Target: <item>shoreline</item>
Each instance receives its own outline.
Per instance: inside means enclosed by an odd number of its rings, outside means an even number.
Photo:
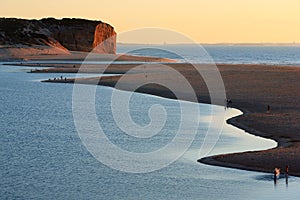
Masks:
[[[268,149],[256,151],[249,151],[224,154],[218,154],[201,158],[197,160],[197,162],[208,165],[222,167],[235,169],[242,170],[253,171],[267,173],[271,173],[273,172],[262,167],[250,167],[246,165],[232,163],[219,161],[216,157],[220,157],[233,155],[246,153],[250,152],[262,152],[274,149],[277,149],[281,147],[287,147],[291,145],[291,141],[281,140],[276,140],[263,135],[265,134],[252,128],[236,122],[236,118],[240,116],[247,115],[247,111],[245,112],[238,108],[232,107],[232,108],[240,110],[243,114],[236,116],[233,117],[226,120],[226,123],[242,130],[243,130],[249,134],[259,137],[267,139],[270,139],[276,142],[276,147]],[[300,173],[295,173],[297,174],[288,174],[296,177],[300,177]]]
[[[14,55],[7,52],[0,48],[2,54],[0,57],[0,62],[21,62],[19,63],[31,61],[38,62],[38,61],[42,62],[61,61],[61,62],[68,61],[82,62],[86,61],[99,62],[97,61],[104,62],[122,61],[135,62],[175,62],[177,61],[172,59],[166,58],[146,56],[138,56],[126,54],[102,54],[90,52],[70,51],[67,53],[59,54],[61,53],[53,52],[52,54],[46,53],[42,54],[32,53],[24,53],[23,51],[31,51],[26,49],[22,51],[22,50],[18,49],[18,54]]]
[[[205,164],[239,169],[272,173],[275,167],[279,167],[283,169],[286,165],[290,165],[290,175],[296,176],[300,176],[300,144],[300,136],[299,132],[300,106],[298,102],[300,98],[297,94],[300,83],[300,68],[297,66],[273,66],[268,65],[218,64],[225,86],[227,95],[233,102],[231,107],[241,110],[243,114],[227,120],[227,123],[246,131],[253,135],[277,141],[278,147],[266,150],[217,155],[199,159],[198,161]],[[195,80],[187,64],[175,63],[173,64],[167,64],[190,77],[193,82],[199,103],[209,103],[209,95],[201,90],[204,86]],[[173,99],[175,98],[171,93],[157,86],[151,85],[151,86],[140,88],[137,92],[145,93]],[[111,77],[102,77],[99,85],[114,87],[120,76],[115,76]],[[136,80],[142,80],[144,77],[139,70],[134,74],[129,75],[133,77],[127,82],[128,86]],[[135,66],[129,65],[120,71],[120,64],[114,64],[109,71],[118,70],[123,73]],[[93,84],[96,78],[79,78],[76,82],[87,84]],[[61,83],[66,82],[62,80],[47,80],[44,82],[57,82]],[[266,106],[271,104],[271,112],[266,114]],[[167,76],[160,72],[157,74],[158,78],[163,78]],[[67,83],[74,83],[75,79],[68,79]],[[124,85],[123,90],[129,89],[131,87]],[[148,73],[155,73],[158,69],[156,68]]]

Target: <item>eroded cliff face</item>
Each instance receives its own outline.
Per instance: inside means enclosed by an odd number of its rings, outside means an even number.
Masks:
[[[92,51],[96,46],[95,52],[102,53],[109,53],[114,54],[116,51],[116,34],[113,27],[100,21],[95,21],[80,19],[63,19],[59,20],[52,18],[37,20],[29,20],[9,18],[0,18],[0,45],[8,46],[17,46],[19,45],[33,47],[37,45],[42,46],[48,46],[73,51],[83,51],[87,52]]]
[[[95,31],[93,45],[94,51],[100,53],[110,53],[112,54],[116,52],[116,33],[114,30],[114,28],[107,24],[101,23],[103,24],[98,24]]]

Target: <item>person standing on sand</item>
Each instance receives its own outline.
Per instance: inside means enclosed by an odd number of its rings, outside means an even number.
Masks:
[[[268,105],[267,108],[267,113],[270,113],[270,105]]]

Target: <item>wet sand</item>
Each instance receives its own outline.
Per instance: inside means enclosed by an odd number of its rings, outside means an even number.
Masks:
[[[278,142],[278,148],[261,151],[238,153],[214,156],[200,159],[199,162],[207,164],[242,169],[259,171],[272,173],[275,167],[284,169],[286,165],[289,165],[289,170],[291,175],[300,176],[300,87],[300,67],[282,66],[252,65],[236,64],[237,65],[223,64],[219,64],[218,68],[222,76],[226,90],[227,98],[233,102],[229,106],[242,110],[244,114],[228,120],[228,123],[232,124],[252,134],[263,137],[272,139]],[[175,63],[167,65],[180,72],[187,78],[193,87],[197,95],[198,101],[202,103],[210,103],[210,97],[205,83],[203,80],[189,64],[183,64]],[[128,78],[119,89],[127,90],[131,90],[133,85],[141,80],[154,76],[157,80],[170,78],[168,73],[158,65],[152,64],[138,70],[132,70],[128,76]],[[81,78],[76,80],[76,82],[86,84],[96,84],[114,87],[120,76],[112,76],[114,77],[92,78]],[[172,92],[165,88],[154,84],[149,84],[136,91],[171,98],[176,98]],[[109,66],[105,73],[117,73],[121,74],[125,73],[137,65],[122,65],[117,64]],[[58,73],[67,72],[77,72],[78,69],[60,67],[51,69],[47,72],[54,72]],[[59,82],[74,83],[75,79],[59,80],[50,79],[45,82]],[[99,66],[95,73],[102,71],[107,66]],[[87,72],[95,70],[95,66],[86,68]],[[203,70],[209,70],[209,66],[203,66]],[[190,100],[188,94],[182,99]],[[269,104],[271,112],[266,112]]]

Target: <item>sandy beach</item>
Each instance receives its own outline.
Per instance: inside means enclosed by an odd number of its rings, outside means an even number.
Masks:
[[[300,98],[299,94],[300,82],[300,67],[296,66],[278,66],[237,64],[233,65],[227,64],[219,64],[218,67],[225,85],[227,98],[232,100],[230,107],[242,110],[244,114],[228,120],[228,123],[238,127],[250,133],[258,136],[272,139],[278,142],[278,148],[261,151],[238,153],[214,156],[200,159],[199,162],[212,165],[259,171],[272,173],[275,167],[279,167],[283,169],[289,164],[291,175],[300,176]],[[182,73],[189,81],[193,87],[197,95],[198,101],[202,103],[210,103],[210,98],[204,80],[195,75],[195,71],[190,64],[183,64],[176,63],[167,65]],[[168,78],[168,74],[158,65],[154,64],[149,64],[142,70],[134,70],[129,74],[126,82],[118,89],[130,90],[131,86],[140,80],[144,79],[148,76],[155,76],[158,80]],[[138,89],[137,92],[146,93],[171,98],[176,98],[173,93],[163,87],[154,84],[150,84]],[[112,77],[102,77],[98,83],[98,78],[85,78],[77,79],[76,82],[86,84],[97,84],[113,87],[121,76],[114,76]],[[123,74],[137,65],[133,64],[123,65],[117,64],[111,64],[104,73],[114,73]],[[76,73],[79,67],[55,66],[56,68],[38,71],[36,72]],[[85,69],[89,73],[99,73],[106,65],[91,66]],[[45,82],[57,82],[74,83],[75,79],[57,80],[50,79]],[[202,70],[209,70],[209,66],[202,65]],[[269,104],[271,112],[266,112]]]
[[[140,56],[136,56],[124,54],[103,54],[87,52],[75,51],[68,51],[60,48],[54,47],[48,47],[42,46],[33,48],[25,47],[8,47],[0,46],[0,61],[29,61],[27,60],[36,61],[83,61],[85,60],[106,62],[117,61],[143,62],[175,62],[174,60],[166,58],[154,57]]]

